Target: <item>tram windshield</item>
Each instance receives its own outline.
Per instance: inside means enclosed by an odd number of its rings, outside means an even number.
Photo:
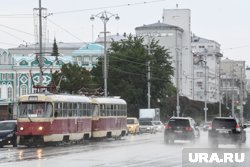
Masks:
[[[52,104],[48,102],[37,102],[33,103],[29,102],[24,102],[26,103],[19,103],[19,114],[18,116],[22,118],[28,117],[31,118],[37,118],[35,117],[42,118],[47,118],[52,116]]]

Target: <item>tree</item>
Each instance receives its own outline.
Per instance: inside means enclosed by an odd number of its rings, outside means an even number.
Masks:
[[[59,55],[58,48],[55,37],[54,39],[53,48],[52,47],[52,52],[51,56],[55,56],[56,58],[56,60]]]
[[[144,40],[142,37],[134,37],[130,34],[127,39],[119,42],[112,42],[111,47],[108,51],[107,57],[108,59],[108,95],[113,96],[120,96],[126,100],[128,104],[128,112],[129,116],[138,116],[139,108],[147,108],[147,64],[150,60],[151,74],[151,104],[152,108],[159,107],[159,102],[164,99],[168,96],[171,96],[175,91],[170,79],[173,74],[173,69],[171,66],[170,57],[167,50],[163,46],[158,45],[158,41],[152,40],[150,44],[150,52],[148,55],[148,48],[143,44]],[[92,73],[94,77],[95,82],[103,85],[102,60],[101,58],[97,66],[98,67],[93,68]]]
[[[58,85],[61,81],[60,87],[60,91],[63,92],[74,93],[78,93],[79,90],[84,87],[88,88],[91,84],[92,83],[91,79],[90,72],[86,70],[86,69],[75,64],[64,64],[62,67],[61,71],[56,71],[56,72],[52,74],[52,81],[53,85]]]

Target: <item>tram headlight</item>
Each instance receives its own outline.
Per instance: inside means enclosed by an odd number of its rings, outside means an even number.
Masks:
[[[38,129],[40,131],[44,130],[43,129],[43,126],[39,126]]]
[[[20,131],[23,131],[24,129],[24,127],[20,127]]]

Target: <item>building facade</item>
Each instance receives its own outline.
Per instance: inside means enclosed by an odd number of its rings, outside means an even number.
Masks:
[[[220,52],[220,44],[215,41],[203,38],[193,35],[192,36],[191,41],[193,56],[194,63],[193,74],[193,100],[204,101],[211,102],[209,103],[219,102],[220,98],[220,65],[221,57],[223,56]],[[206,93],[206,98],[205,96]]]
[[[186,86],[182,84],[182,79],[181,74],[184,73],[182,66],[181,59],[182,59],[182,55],[180,51],[183,46],[182,45],[182,41],[183,29],[179,28],[179,27],[159,22],[156,23],[147,25],[140,26],[135,28],[136,34],[136,36],[140,36],[144,38],[144,42],[146,46],[151,40],[159,41],[159,45],[160,45],[167,49],[169,53],[172,58],[171,62],[172,66],[174,69],[174,75],[172,79],[173,84],[177,87],[177,82],[179,81],[178,85],[180,94],[187,91],[184,91],[185,87]]]
[[[163,23],[164,23],[179,27],[183,30],[181,40],[181,48],[176,48],[176,51],[179,58],[179,63],[180,78],[179,76],[180,85],[181,90],[180,95],[181,95],[185,96],[192,100],[193,96],[193,82],[192,78],[193,72],[193,56],[191,50],[191,11],[188,9],[164,9],[163,12]]]
[[[246,70],[245,61],[240,61],[232,60],[227,58],[221,61],[221,88],[223,100],[223,103],[229,108],[239,107],[241,101],[243,104],[247,96],[247,91]]]
[[[95,43],[87,43],[80,48],[81,49],[75,50],[72,53],[72,55],[73,61],[79,65],[79,66],[83,67],[88,70],[90,71],[93,67],[95,67],[98,62],[98,59],[104,55],[104,47],[102,45]]]
[[[57,61],[54,56],[43,56],[43,71],[42,79],[40,76],[40,69],[38,63],[37,56],[34,54],[30,54],[25,56],[23,55],[19,55],[15,54],[15,56],[11,54],[6,50],[1,49],[0,52],[0,119],[7,119],[8,114],[6,111],[12,112],[14,117],[16,116],[17,108],[17,101],[19,96],[31,93],[34,93],[35,89],[32,86],[40,84],[40,78],[42,81],[42,85],[48,85],[51,81],[51,74],[57,70],[60,70],[62,65],[66,63],[73,63],[73,60],[71,56],[63,56],[65,57],[60,56]]]

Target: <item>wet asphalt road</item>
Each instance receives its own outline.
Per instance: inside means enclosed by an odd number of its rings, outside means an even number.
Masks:
[[[182,152],[183,148],[209,148],[207,137],[207,132],[201,132],[201,138],[193,144],[187,141],[177,141],[171,145],[166,145],[163,140],[163,133],[151,134],[129,135],[120,140],[109,139],[98,141],[90,141],[82,144],[62,146],[37,148],[28,148],[19,146],[18,148],[8,147],[0,148],[0,166],[9,167],[7,166],[16,167],[52,167],[56,166],[65,167],[148,167],[157,167],[155,166],[164,167],[173,167],[182,166]],[[247,142],[241,147],[246,148],[250,148],[250,129],[247,129]],[[219,148],[235,148],[235,145],[220,145]]]

